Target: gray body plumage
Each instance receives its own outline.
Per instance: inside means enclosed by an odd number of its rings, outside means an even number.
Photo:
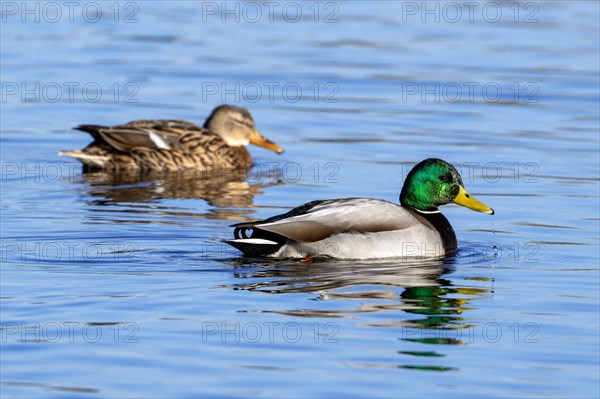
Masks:
[[[249,255],[298,258],[299,257],[322,256],[344,259],[359,259],[400,257],[423,258],[440,257],[456,250],[456,237],[446,218],[439,212],[429,214],[406,208],[388,201],[368,198],[350,198],[333,200],[314,201],[293,209],[288,213],[257,222],[235,224],[234,240],[224,241]]]

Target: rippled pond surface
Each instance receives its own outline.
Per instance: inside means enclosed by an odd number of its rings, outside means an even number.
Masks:
[[[520,2],[430,3],[429,15],[421,2],[347,2],[255,3],[189,2],[81,2],[71,7],[57,2],[59,14],[40,3],[8,2],[2,2],[1,203],[2,266],[1,271],[1,387],[3,397],[557,397],[599,397],[599,5],[591,1]],[[219,241],[232,234],[229,224],[271,216],[313,199],[366,196],[396,201],[409,167],[426,157],[440,157],[457,165],[469,190],[497,211],[493,217],[450,205],[442,209],[457,231],[461,252],[442,261],[276,261],[245,258]],[[91,138],[70,128],[80,123],[115,124],[143,118],[182,118],[201,123],[213,107],[225,101],[249,108],[262,132],[287,149],[282,156],[251,147],[257,165],[246,174],[211,178],[189,174],[133,179],[101,174],[83,174],[77,162],[56,155],[59,150],[83,148]]]

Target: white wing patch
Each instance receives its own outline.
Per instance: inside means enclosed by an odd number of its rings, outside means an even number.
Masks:
[[[161,137],[153,132],[149,132],[149,137],[152,141],[159,149],[170,150],[171,148]]]

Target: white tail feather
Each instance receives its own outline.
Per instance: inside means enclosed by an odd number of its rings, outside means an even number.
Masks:
[[[105,156],[87,154],[80,151],[73,150],[71,151],[62,151],[58,153],[58,155],[65,156],[69,156],[74,158],[78,160],[84,164],[91,167],[96,167],[100,168],[104,167],[109,160],[109,157]]]

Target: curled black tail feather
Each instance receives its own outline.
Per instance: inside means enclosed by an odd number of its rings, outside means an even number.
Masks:
[[[287,237],[251,226],[245,225],[247,226],[237,227],[234,230],[234,235],[235,239],[231,240],[223,240],[223,242],[233,246],[244,253],[245,255],[254,256],[267,256],[276,252],[288,241]],[[244,239],[260,239],[267,241],[264,243],[249,243],[244,241]]]
[[[259,239],[263,239],[275,242],[280,246],[284,245],[288,240],[288,238],[282,235],[261,229],[257,227],[253,226],[245,226],[241,227],[236,227],[234,230],[234,235],[235,239],[246,239],[250,238]]]
[[[248,227],[238,227],[234,229],[234,237],[237,239],[247,238],[251,238],[253,234],[253,229]],[[251,231],[251,235],[249,237],[248,235],[248,231]]]

